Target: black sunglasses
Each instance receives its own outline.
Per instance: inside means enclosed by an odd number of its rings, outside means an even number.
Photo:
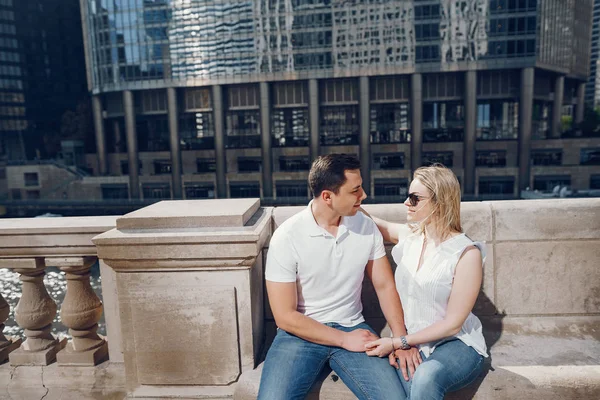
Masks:
[[[420,196],[415,193],[409,193],[407,197],[408,197],[409,202],[412,207],[416,207],[418,204],[420,200],[428,199],[428,197],[426,197]]]

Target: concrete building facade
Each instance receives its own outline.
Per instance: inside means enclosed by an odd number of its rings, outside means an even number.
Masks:
[[[599,188],[600,137],[587,137],[575,128],[583,119],[585,84],[589,74],[593,0],[384,0],[369,2],[325,0],[269,1],[265,0],[145,1],[136,6],[126,0],[82,0],[82,13],[89,87],[92,94],[97,153],[88,155],[88,164],[98,176],[128,175],[128,183],[106,183],[102,188],[103,198],[196,198],[259,197],[281,200],[308,197],[306,180],[310,163],[319,153],[342,152],[358,153],[362,161],[364,186],[371,198],[391,200],[405,195],[411,171],[424,164],[438,161],[452,168],[459,177],[466,197],[515,198],[525,188],[546,191],[559,184],[578,189]]]

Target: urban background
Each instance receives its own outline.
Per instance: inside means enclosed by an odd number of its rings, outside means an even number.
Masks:
[[[405,199],[412,170],[437,161],[451,168],[459,178],[465,200],[600,196],[600,78],[597,74],[600,28],[600,0],[587,0],[0,0],[0,216],[121,214],[162,199],[261,197],[264,204],[305,204],[310,194],[306,182],[311,161],[317,156],[338,151],[360,155],[364,185],[371,202],[397,202]]]

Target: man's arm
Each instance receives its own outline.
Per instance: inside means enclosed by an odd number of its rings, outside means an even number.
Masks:
[[[403,336],[407,334],[404,321],[404,316],[400,298],[396,289],[394,278],[390,264],[386,256],[374,260],[370,260],[367,265],[366,272],[374,287],[377,294],[381,309],[392,331],[394,336]],[[400,362],[399,366],[403,373],[405,380],[408,380],[407,365],[412,377],[412,375],[421,361],[418,349],[414,348],[407,350],[398,350],[394,352],[393,341],[389,339],[390,363],[398,368],[395,358],[398,357]]]
[[[359,329],[349,332],[344,332],[320,323],[313,319],[304,315],[297,311],[297,290],[296,283],[284,283],[268,281],[266,283],[267,291],[271,307],[277,326],[287,332],[314,343],[330,346],[340,347],[353,352],[364,352],[366,343],[379,338],[366,329]]]

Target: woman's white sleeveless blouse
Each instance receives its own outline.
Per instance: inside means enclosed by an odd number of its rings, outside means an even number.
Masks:
[[[406,327],[409,334],[417,332],[439,321],[444,319],[452,286],[456,266],[465,249],[470,246],[475,246],[479,248],[485,262],[485,247],[483,243],[473,241],[464,234],[457,235],[441,243],[432,254],[428,257],[417,271],[418,263],[422,248],[424,236],[413,234],[397,244],[392,250],[392,255],[397,267],[395,274],[396,285],[402,302]],[[481,322],[474,314],[470,313],[456,337],[474,349],[480,354],[487,357],[487,349],[483,335]],[[420,350],[428,357],[432,353],[439,342],[431,342],[420,346]]]

